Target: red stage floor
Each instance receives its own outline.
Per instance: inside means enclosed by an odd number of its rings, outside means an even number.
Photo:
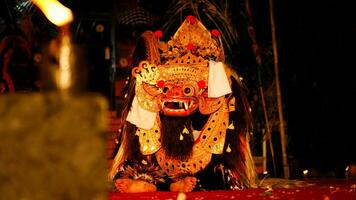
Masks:
[[[248,189],[240,191],[218,191],[196,192],[185,193],[184,195],[186,200],[204,200],[208,199],[219,200],[221,199],[226,200],[249,200],[253,199],[264,200],[270,199],[305,200],[356,200],[356,180],[308,180],[300,184],[290,184],[290,182],[286,184],[273,184],[273,189]],[[171,192],[160,192],[146,193],[126,194],[111,192],[109,195],[109,200],[127,199],[128,200],[176,200],[179,193]]]

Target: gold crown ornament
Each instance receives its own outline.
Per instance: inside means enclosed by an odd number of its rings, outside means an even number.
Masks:
[[[188,16],[182,24],[174,35],[171,40],[166,43],[160,43],[161,56],[162,60],[167,60],[167,62],[183,56],[190,52],[196,57],[206,59],[204,60],[224,61],[224,53],[219,31],[215,29],[211,31],[207,30],[202,23],[193,16]]]

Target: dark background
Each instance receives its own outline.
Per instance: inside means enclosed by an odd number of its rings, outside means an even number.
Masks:
[[[354,77],[356,34],[356,7],[347,4],[346,1],[330,0],[299,1],[295,0],[283,1],[274,0],[274,5],[280,76],[283,106],[286,123],[288,161],[290,165],[292,177],[300,178],[302,170],[309,169],[313,172],[312,177],[330,177],[343,178],[346,166],[356,163],[354,135],[356,133],[355,122],[356,82]],[[170,1],[159,0],[121,1],[110,1],[106,0],[95,3],[81,0],[61,1],[75,12],[75,19],[71,27],[74,34],[74,40],[81,48],[85,49],[89,72],[88,90],[103,93],[112,104],[112,109],[119,107],[115,91],[115,83],[125,79],[130,70],[126,67],[120,67],[113,69],[109,61],[104,59],[104,47],[111,47],[111,36],[112,24],[115,23],[115,38],[117,59],[129,56],[139,34],[146,29],[155,30],[162,28]],[[251,92],[250,97],[253,102],[258,90],[257,71],[256,65],[251,48],[251,40],[247,33],[247,17],[244,8],[243,1],[230,1],[231,20],[236,26],[239,36],[238,41],[232,45],[232,51],[227,53],[231,62],[242,75]],[[268,0],[250,0],[257,41],[261,50],[263,62],[262,79],[262,85],[266,90],[271,83],[273,78],[273,65],[271,33]],[[33,35],[34,39],[38,44],[33,47],[35,52],[40,50],[41,44],[55,37],[58,30],[41,16],[42,13],[31,10],[32,18],[36,27],[40,30]],[[150,15],[147,23],[132,25],[123,24],[119,22],[120,17],[125,11],[137,8],[139,6],[144,9]],[[2,0],[1,11],[1,32],[5,33],[11,20],[7,14],[20,1]],[[282,175],[280,152],[279,136],[277,131],[273,131],[273,140],[277,155],[277,177]],[[96,32],[95,27],[101,23],[105,28],[103,32]],[[24,16],[12,15],[12,21],[20,21]],[[258,142],[255,147],[257,155],[261,153]],[[257,119],[260,114],[256,107],[254,114]],[[259,137],[260,132],[257,125],[255,136]],[[188,14],[182,14],[182,19]]]

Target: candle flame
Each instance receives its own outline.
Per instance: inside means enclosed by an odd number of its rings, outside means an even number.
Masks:
[[[42,11],[49,21],[58,26],[62,26],[69,23],[73,20],[73,15],[70,9],[66,7],[56,0],[32,0],[33,3]]]
[[[309,171],[308,170],[308,169],[304,170],[303,169],[303,174],[306,175],[307,175]]]

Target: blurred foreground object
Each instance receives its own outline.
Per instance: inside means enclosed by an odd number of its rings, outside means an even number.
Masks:
[[[0,164],[1,168],[0,175],[0,191],[2,199],[106,199],[108,186],[106,179],[107,170],[106,149],[106,131],[107,102],[103,97],[96,95],[83,95],[74,97],[55,93],[46,93],[44,94],[17,94],[0,96],[0,135],[1,139],[0,152]]]

